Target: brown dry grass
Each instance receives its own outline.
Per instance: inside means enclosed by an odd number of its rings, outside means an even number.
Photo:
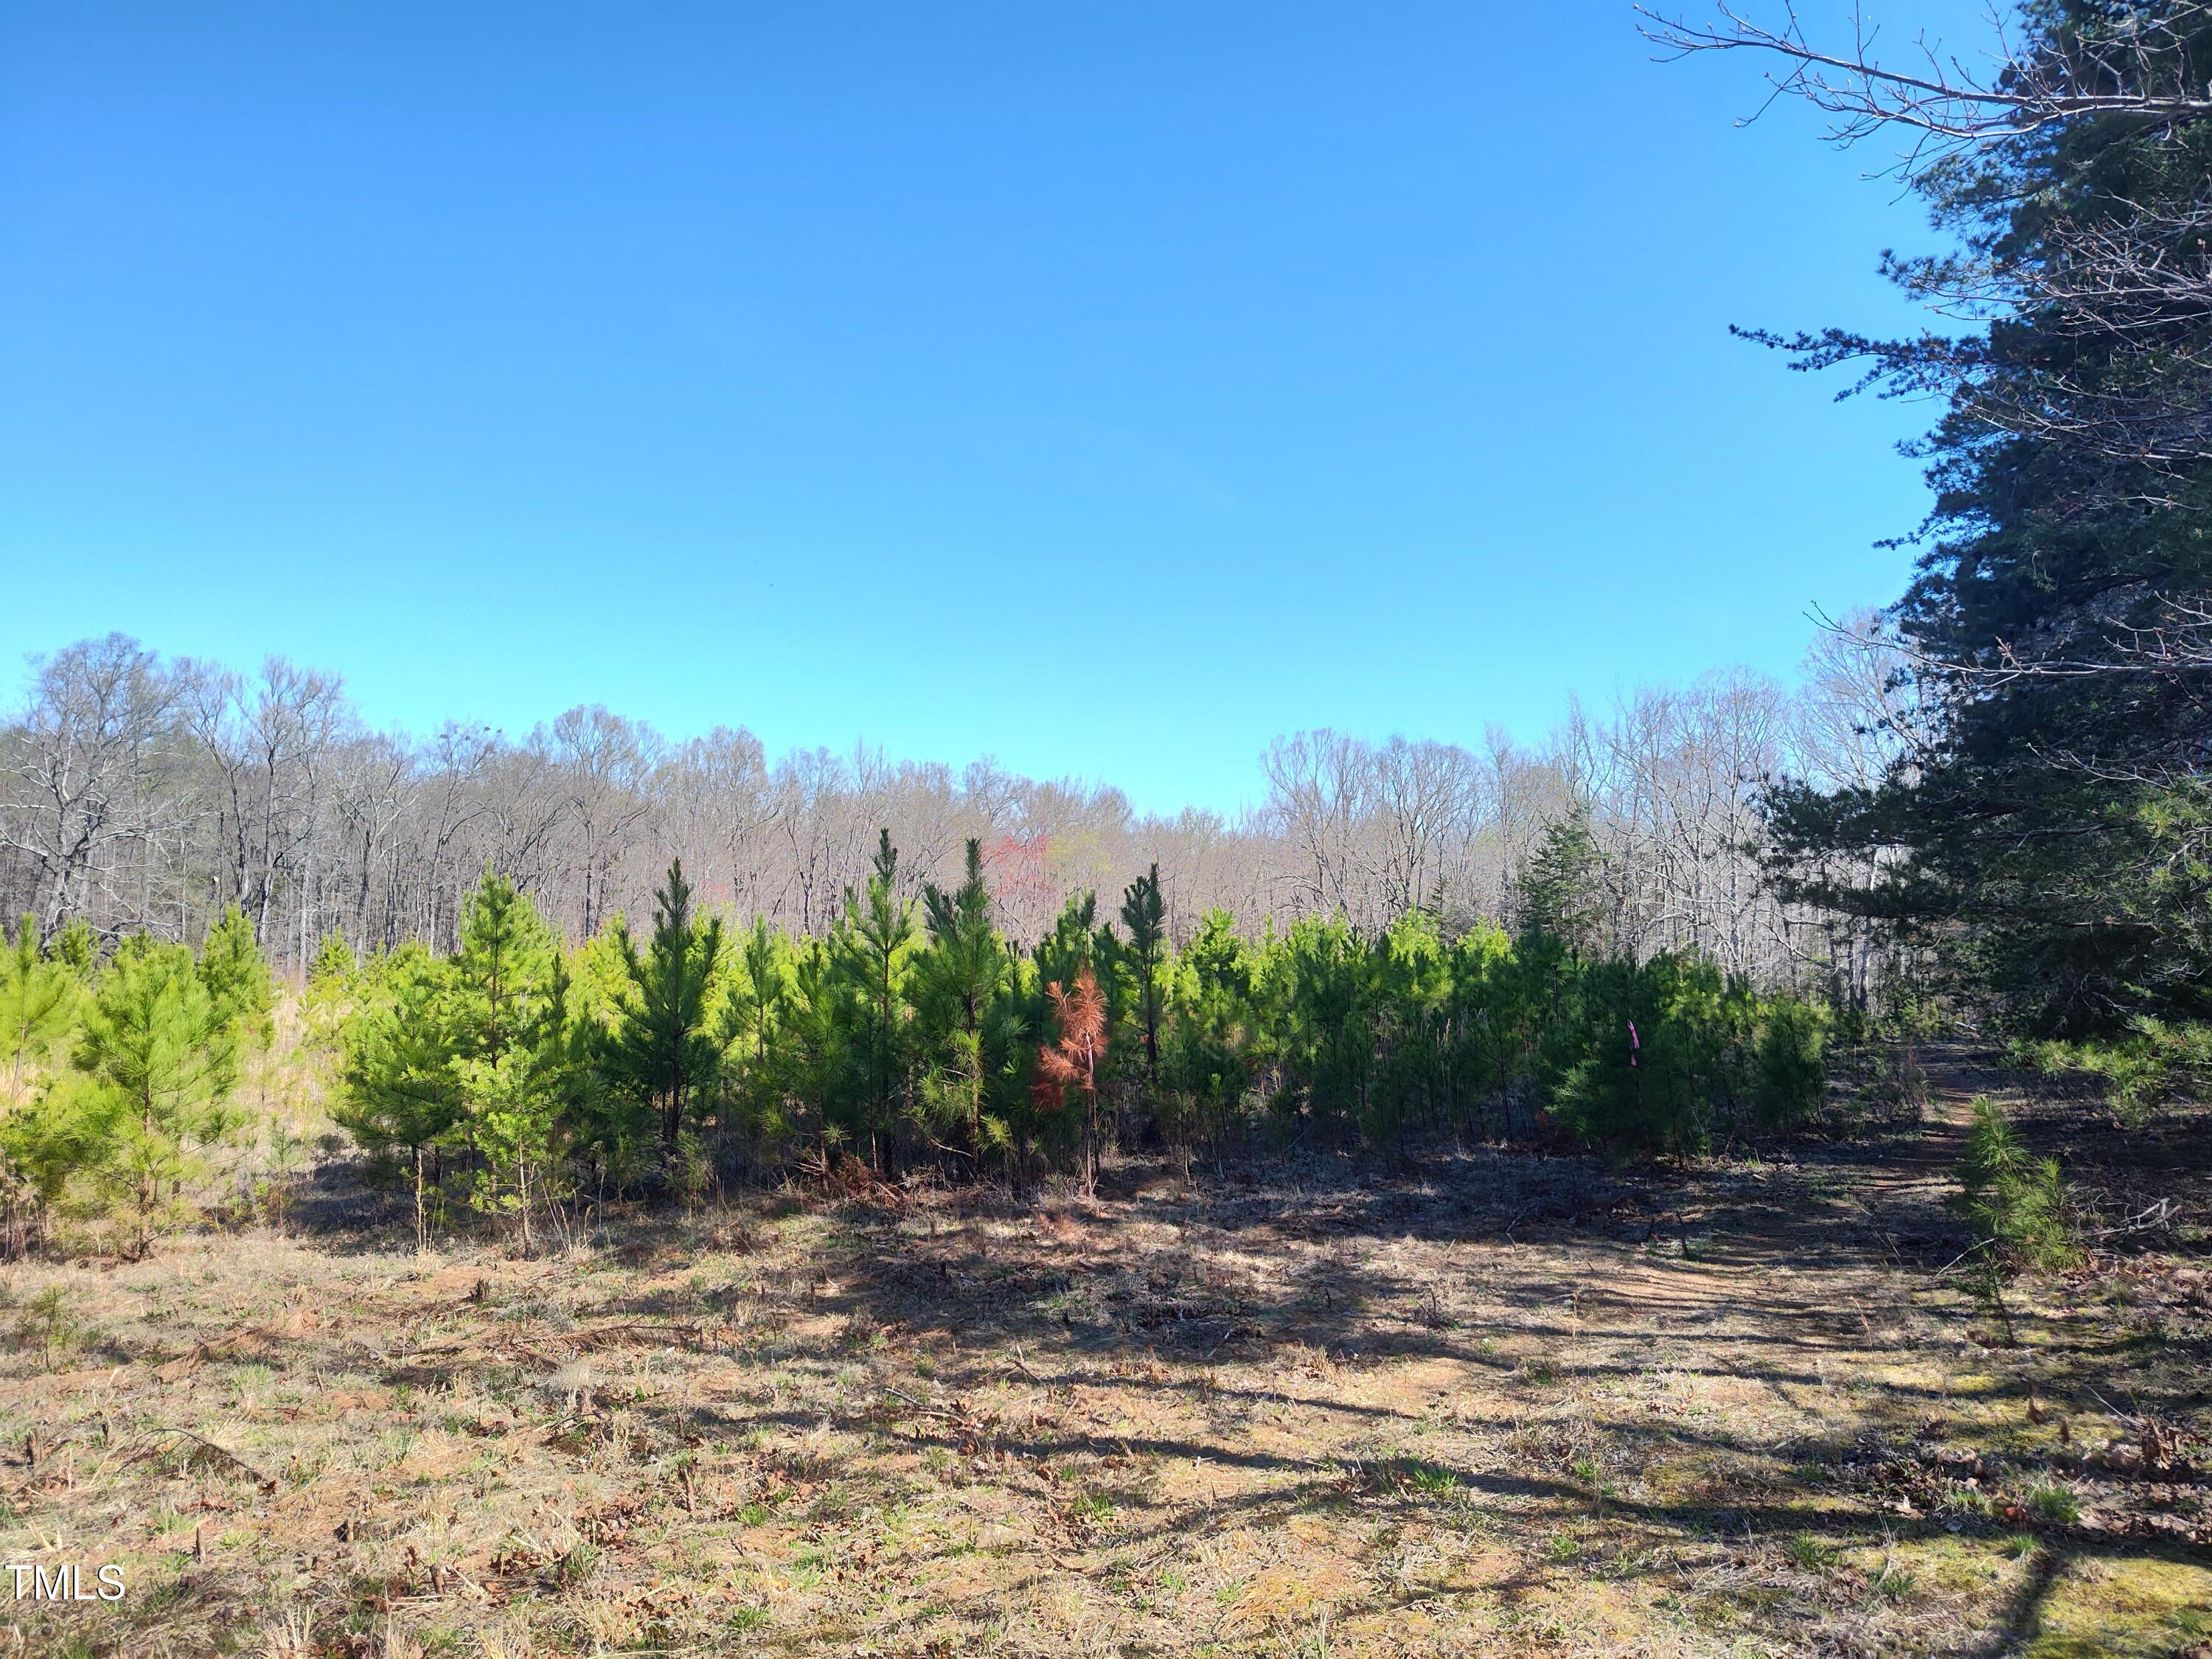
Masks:
[[[9,1268],[18,1334],[0,1379],[0,1549],[9,1563],[120,1563],[131,1589],[121,1603],[0,1608],[0,1652],[408,1656],[672,1653],[1216,1655],[1990,1653],[2171,1655],[2212,1630],[2198,1484],[2206,1283],[2172,1249],[2201,1240],[2203,1181],[2156,1156],[2102,1174],[2114,1214],[2154,1178],[2185,1203],[2160,1250],[2015,1297],[2021,1347],[2003,1347],[1959,1279],[1931,1273],[1960,1246],[1942,1203],[1957,1100],[1993,1081],[1952,1064],[1930,1131],[1674,1177],[1614,1176],[1587,1162],[1437,1152],[1418,1177],[1382,1181],[1340,1159],[1275,1167],[1250,1184],[1191,1191],[1145,1165],[1114,1168],[1101,1196],[977,1207],[973,1194],[926,1194],[895,1212],[761,1198],[685,1218],[630,1217],[590,1248],[526,1262],[484,1246],[418,1261],[387,1234],[192,1238],[143,1265]],[[83,1327],[48,1352],[25,1307],[50,1286]]]

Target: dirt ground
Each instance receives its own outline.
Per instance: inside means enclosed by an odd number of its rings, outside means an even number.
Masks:
[[[2184,1113],[2128,1137],[2084,1133],[2081,1115],[1955,1052],[1934,1057],[1927,1124],[1674,1172],[1613,1173],[1594,1161],[1441,1146],[1392,1176],[1343,1158],[1276,1164],[1191,1188],[1159,1166],[1121,1164],[1100,1195],[990,1204],[949,1191],[876,1207],[767,1194],[685,1217],[621,1218],[575,1249],[533,1261],[483,1244],[418,1259],[401,1226],[182,1239],[146,1264],[9,1267],[0,1402],[0,1548],[8,1565],[81,1567],[78,1601],[0,1599],[0,1654],[354,1656],[661,1654],[1354,1655],[2212,1654],[2212,1507],[2205,1504],[2211,1310],[2203,1119]],[[2092,1269],[2011,1290],[2002,1316],[1973,1295],[1947,1200],[1966,1100],[2008,1090],[2033,1136],[2059,1145],[2101,1237]],[[121,1567],[125,1594],[97,1600],[100,1565]]]

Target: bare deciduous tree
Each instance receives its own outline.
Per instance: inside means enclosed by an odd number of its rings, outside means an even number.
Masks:
[[[1119,790],[1068,780],[1035,781],[981,761],[963,769],[889,761],[877,750],[798,750],[771,763],[757,738],[733,726],[673,747],[649,728],[597,708],[576,708],[517,744],[483,726],[449,722],[423,740],[365,730],[334,679],[273,661],[251,683],[210,667],[166,665],[128,640],[90,641],[36,662],[19,716],[0,729],[0,904],[35,907],[46,927],[80,913],[106,931],[145,925],[195,938],[229,902],[240,903],[278,960],[301,968],[326,932],[366,951],[420,938],[450,949],[462,897],[488,864],[523,885],[573,939],[648,906],[659,872],[678,854],[714,904],[819,936],[865,874],[880,829],[902,848],[902,882],[942,878],[969,836],[981,842],[1000,927],[1022,946],[1045,935],[1071,895],[1115,891],[1158,863],[1170,938],[1187,939],[1214,908],[1253,929],[1323,915],[1376,932],[1414,908],[1436,908],[1446,927],[1517,921],[1519,881],[1546,830],[1577,800],[1589,809],[1609,903],[1608,945],[1633,953],[1694,945],[1746,970],[1791,973],[1861,948],[1776,905],[1759,879],[1756,781],[1776,767],[1827,777],[1869,778],[1921,730],[1889,636],[1864,621],[1820,645],[1801,695],[1742,673],[1638,696],[1601,721],[1577,709],[1545,745],[1526,748],[1492,729],[1480,753],[1442,742],[1311,732],[1278,741],[1261,759],[1267,796],[1237,818],[1193,809],[1166,818],[1137,813]]]
[[[36,911],[49,931],[70,913],[85,912],[143,925],[151,920],[149,903],[131,907],[126,854],[145,854],[166,834],[177,832],[183,815],[172,764],[176,710],[185,678],[129,639],[112,634],[36,659],[23,715],[8,732],[0,752],[11,787],[0,818],[0,842],[26,862],[18,903]]]

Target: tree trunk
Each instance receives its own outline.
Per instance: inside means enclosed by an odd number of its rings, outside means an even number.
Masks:
[[[151,1171],[148,1170],[141,1173],[138,1186],[139,1228],[137,1255],[141,1261],[149,1254],[152,1237],[151,1218],[155,1184]],[[152,1104],[149,1097],[143,1104],[142,1111],[142,1131],[150,1146],[154,1129]]]

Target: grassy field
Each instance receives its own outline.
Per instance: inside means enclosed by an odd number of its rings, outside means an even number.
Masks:
[[[2014,1343],[1949,1261],[1966,1243],[1943,1204],[1965,1097],[2008,1080],[1948,1057],[1926,1127],[1679,1173],[1619,1174],[1590,1161],[1438,1147],[1391,1177],[1343,1158],[1275,1163],[1194,1188],[1146,1164],[1116,1164],[1097,1198],[1046,1194],[1022,1206],[947,1191],[835,1205],[779,1193],[684,1214],[617,1217],[562,1254],[523,1261],[488,1243],[416,1258],[405,1221],[321,1225],[177,1241],[148,1263],[8,1267],[9,1350],[0,1380],[0,1547],[9,1564],[123,1568],[123,1599],[0,1608],[0,1652],[376,1656],[703,1653],[942,1655],[1850,1654],[2212,1655],[2212,1513],[2203,1509],[2209,1323],[2202,1127],[2183,1118],[2128,1139],[2123,1164],[2074,1147],[2075,1176],[2108,1226],[2168,1198],[2160,1224],[2112,1237],[2095,1269],[2011,1291]],[[2033,1135],[2080,1115],[2021,1102]]]

